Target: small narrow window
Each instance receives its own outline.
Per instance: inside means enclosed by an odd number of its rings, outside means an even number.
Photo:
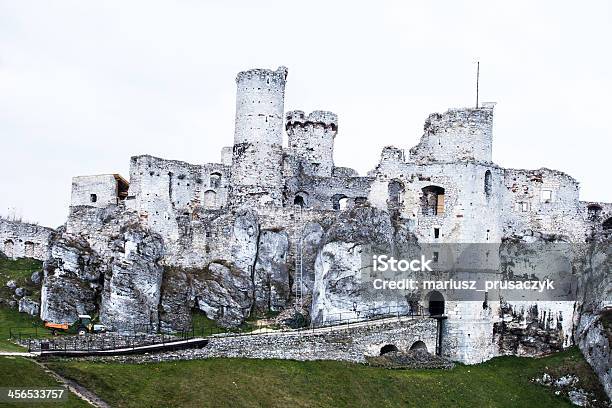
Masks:
[[[490,170],[485,171],[484,190],[486,198],[488,198],[491,196],[492,188],[492,175]]]
[[[97,195],[95,194],[90,194],[90,202],[94,203],[97,202]]]
[[[437,263],[439,259],[439,252],[435,251],[434,253],[433,251],[433,256],[432,258],[434,263]]]
[[[553,202],[552,201],[552,190],[542,190],[541,193],[541,198],[542,202],[547,203]]]
[[[433,231],[434,231],[434,238],[438,239],[440,235],[440,228],[435,227]]]

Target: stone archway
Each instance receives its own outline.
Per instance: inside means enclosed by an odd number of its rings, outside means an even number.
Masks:
[[[388,345],[384,345],[380,350],[380,354],[381,356],[388,353],[396,351],[398,351],[398,349],[395,345],[391,344],[386,344]]]
[[[439,316],[444,314],[445,310],[445,303],[444,296],[440,292],[436,291],[431,291],[427,296],[428,302],[428,311],[431,316]]]
[[[427,352],[428,352],[428,350],[426,344],[422,341],[419,340],[412,344],[409,350],[423,350]]]

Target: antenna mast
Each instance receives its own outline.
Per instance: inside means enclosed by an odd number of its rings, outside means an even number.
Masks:
[[[477,61],[477,69],[476,88],[476,109],[478,109],[479,105],[479,61]]]

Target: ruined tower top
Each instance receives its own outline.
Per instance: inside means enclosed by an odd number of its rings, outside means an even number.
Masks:
[[[427,119],[424,126],[424,133],[419,144],[410,150],[410,160],[418,162],[442,162],[475,161],[488,163],[492,161],[492,141],[493,111],[494,103],[483,103],[483,107],[475,108],[451,109],[443,113],[432,113]]]

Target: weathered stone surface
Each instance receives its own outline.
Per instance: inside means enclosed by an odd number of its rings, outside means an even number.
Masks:
[[[16,282],[13,280],[9,280],[8,282],[7,280],[6,286],[11,289],[15,289],[17,286]]]
[[[57,323],[67,322],[71,323],[78,318],[78,314],[89,313],[94,313],[97,309],[96,299],[100,289],[100,278],[105,268],[100,258],[91,248],[86,240],[80,237],[70,236],[66,234],[55,238],[51,244],[51,257],[44,264],[45,275],[41,292],[41,319]]]
[[[53,229],[34,224],[19,221],[15,221],[0,217],[0,253],[5,257],[13,259],[22,258],[32,258],[44,261],[49,256],[49,241],[54,232]]]
[[[612,237],[599,237],[587,255],[586,269],[579,286],[578,320],[575,332],[575,340],[586,359],[600,379],[608,396],[612,400],[612,265]]]
[[[246,274],[241,270],[234,267],[217,263],[211,263],[208,267],[193,274],[193,294],[196,306],[210,318],[216,320],[219,325],[226,327],[234,327],[240,325],[249,314],[253,303],[253,287],[251,276]]]
[[[191,310],[194,304],[193,298],[192,279],[193,271],[183,269],[176,267],[165,267],[163,277],[161,288],[159,313],[160,327],[163,331],[170,331],[190,328],[192,323]]]
[[[250,211],[241,211],[235,218],[232,231],[232,238],[230,244],[231,261],[235,267],[250,274],[252,269],[255,264],[259,234],[259,226],[256,214]]]
[[[127,330],[136,326],[151,326],[155,331],[158,326],[158,306],[160,299],[160,290],[162,281],[163,269],[159,262],[163,254],[163,244],[161,238],[156,234],[152,234],[137,225],[131,225],[123,232],[122,243],[124,252],[117,251],[116,256],[112,259],[104,277],[104,286],[100,308],[100,320],[111,327],[120,330]]]
[[[537,304],[534,304],[526,310],[522,307],[516,307],[505,303],[500,306],[501,321],[493,325],[493,333],[498,339],[499,353],[526,356],[539,356],[563,350],[565,338],[561,323],[555,316],[542,317]]]
[[[40,312],[40,304],[34,300],[28,297],[25,297],[19,300],[19,312],[27,313],[28,314],[32,316],[38,316]]]
[[[38,285],[41,283],[43,276],[43,275],[42,271],[36,271],[31,274],[30,279],[33,284]]]
[[[315,323],[341,319],[358,318],[361,312],[368,309],[391,307],[395,310],[408,310],[409,305],[402,295],[381,297],[382,293],[374,291],[366,268],[371,262],[371,253],[395,253],[408,251],[415,241],[406,228],[400,227],[401,222],[393,221],[388,213],[369,207],[357,207],[340,215],[324,235],[324,243],[317,256],[315,264],[315,279],[312,309],[312,318]]]
[[[287,263],[288,239],[286,233],[270,231],[261,231],[259,239],[256,263],[253,278],[255,297],[255,306],[258,311],[263,312],[280,310],[286,306],[289,300],[290,294],[289,277]]]
[[[15,289],[15,296],[20,298],[24,296],[25,296],[26,292],[25,288],[21,287],[19,287]]]
[[[399,351],[408,351],[415,343],[424,342],[428,350],[435,350],[436,328],[435,320],[426,318],[382,322],[372,325],[354,325],[335,330],[295,331],[235,336],[212,336],[207,346],[203,348],[156,354],[146,356],[120,357],[119,361],[135,361],[139,362],[185,360],[222,357],[227,358],[288,359],[301,361],[322,360],[332,360],[365,363],[367,357],[378,356],[385,345],[395,345]]]

